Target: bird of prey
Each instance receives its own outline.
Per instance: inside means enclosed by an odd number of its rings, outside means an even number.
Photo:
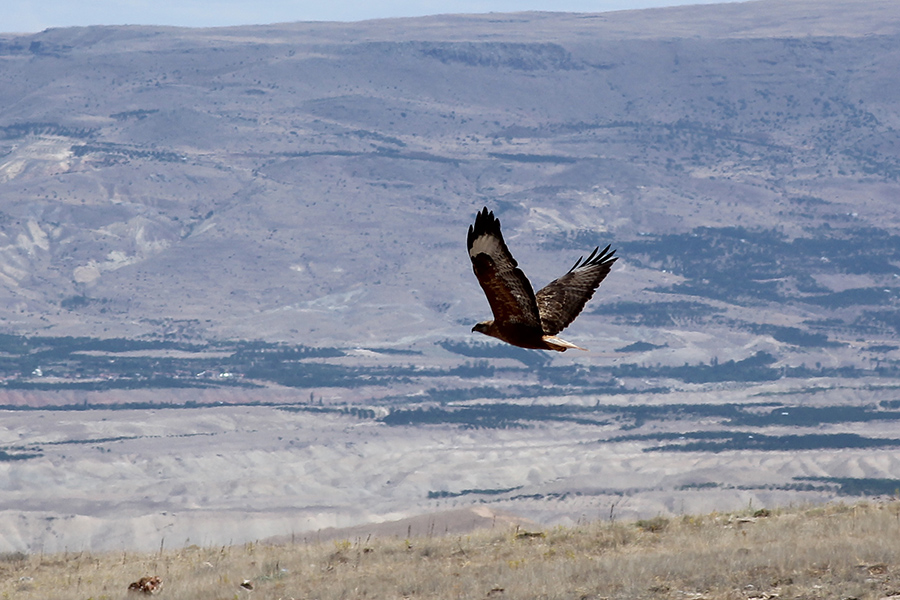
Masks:
[[[586,350],[556,336],[576,318],[610,270],[617,258],[608,246],[600,252],[598,246],[585,260],[582,256],[567,273],[535,293],[529,281],[509,251],[502,237],[499,220],[485,207],[476,217],[474,225],[469,226],[467,240],[468,252],[477,278],[488,299],[494,319],[477,323],[472,330],[497,338],[512,345],[524,348],[563,351],[571,348]]]

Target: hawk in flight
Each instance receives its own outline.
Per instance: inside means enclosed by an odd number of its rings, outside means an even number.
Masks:
[[[617,259],[608,246],[601,251],[597,247],[585,260],[582,256],[567,273],[535,293],[529,281],[509,251],[502,237],[499,220],[486,207],[476,215],[475,223],[468,228],[467,245],[475,274],[488,299],[495,320],[476,323],[472,330],[497,338],[512,345],[525,348],[564,351],[570,348],[583,349],[556,336],[565,328],[576,318]]]

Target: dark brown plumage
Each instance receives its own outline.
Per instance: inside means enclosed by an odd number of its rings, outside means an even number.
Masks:
[[[475,216],[475,223],[468,229],[467,246],[475,274],[488,300],[495,319],[476,324],[472,329],[519,347],[563,351],[569,348],[584,349],[555,336],[576,318],[617,259],[608,246],[601,251],[597,247],[586,259],[580,258],[566,274],[550,283],[535,294],[529,281],[509,251],[502,237],[499,220],[486,207]]]

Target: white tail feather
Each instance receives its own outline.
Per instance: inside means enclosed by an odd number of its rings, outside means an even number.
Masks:
[[[567,349],[576,349],[584,351],[588,350],[578,346],[555,336],[545,335],[541,338],[555,350],[563,352]]]

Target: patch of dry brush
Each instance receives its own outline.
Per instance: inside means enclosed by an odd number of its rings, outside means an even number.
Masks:
[[[257,544],[219,548],[187,547],[181,550],[150,554],[67,554],[48,556],[6,555],[0,565],[0,599],[112,599],[136,597],[126,590],[130,581],[156,574],[165,582],[159,597],[188,600],[255,599],[450,598],[467,599],[700,599],[842,598],[877,599],[900,595],[900,501],[736,514],[716,514],[624,523],[597,522],[570,528],[556,528],[540,532],[486,530],[459,537],[351,540],[315,544],[272,546]]]

